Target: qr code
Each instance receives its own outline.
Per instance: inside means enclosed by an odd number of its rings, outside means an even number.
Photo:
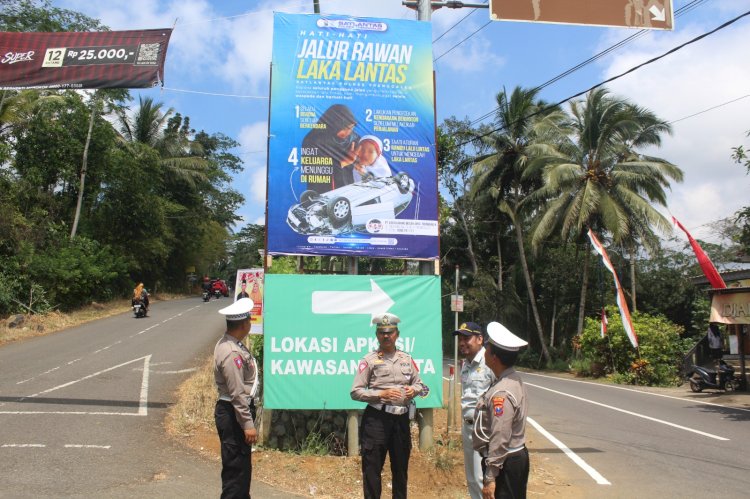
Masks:
[[[135,63],[137,65],[154,65],[158,64],[159,55],[160,49],[160,43],[150,43],[148,44],[140,44],[137,57]]]

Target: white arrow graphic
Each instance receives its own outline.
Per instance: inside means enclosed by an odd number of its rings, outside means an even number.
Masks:
[[[371,291],[314,291],[312,294],[312,312],[316,314],[368,314],[372,317],[387,312],[395,302],[371,279]]]
[[[657,21],[665,21],[666,17],[666,13],[664,8],[660,9],[654,5],[652,5],[649,10],[653,15],[652,20]]]

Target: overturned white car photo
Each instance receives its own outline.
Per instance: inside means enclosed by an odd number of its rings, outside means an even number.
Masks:
[[[363,228],[370,219],[392,219],[407,208],[413,197],[415,187],[414,182],[407,174],[402,172],[393,177],[365,177],[362,181],[353,183],[322,194],[309,190],[302,193],[299,203],[292,206],[288,211],[287,223],[298,234],[339,234]]]

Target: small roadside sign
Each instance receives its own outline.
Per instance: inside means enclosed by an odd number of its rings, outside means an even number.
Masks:
[[[463,296],[464,295],[451,295],[451,311],[454,312],[462,312],[464,311],[463,304],[464,306]]]

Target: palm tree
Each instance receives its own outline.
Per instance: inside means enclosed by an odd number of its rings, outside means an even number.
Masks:
[[[492,153],[476,157],[473,167],[476,177],[472,185],[473,193],[476,199],[488,194],[495,204],[496,209],[508,217],[513,228],[529,300],[542,353],[547,363],[551,362],[536,301],[533,282],[526,257],[524,226],[534,213],[536,206],[531,194],[541,187],[540,170],[531,169],[530,157],[533,150],[547,151],[538,130],[554,129],[554,124],[560,120],[558,109],[546,107],[544,102],[537,99],[538,90],[516,87],[510,95],[504,90],[496,95],[498,110],[496,116],[497,131],[485,137],[492,148]]]
[[[182,181],[193,187],[198,182],[207,180],[205,171],[206,161],[202,156],[203,152],[199,143],[190,140],[188,136],[189,132],[189,121],[186,117],[184,121],[188,127],[175,127],[174,123],[184,123],[179,114],[172,117],[174,111],[172,107],[162,112],[163,104],[158,102],[154,102],[152,98],[140,96],[138,110],[130,117],[125,110],[120,110],[118,114],[123,142],[137,154],[138,148],[144,146],[148,146],[156,150],[161,155],[161,164],[165,169],[165,173],[170,179]]]
[[[584,100],[571,102],[572,120],[564,126],[549,130],[558,136],[556,150],[535,160],[544,167],[544,186],[535,193],[535,197],[549,200],[533,234],[532,245],[537,248],[557,228],[564,240],[581,241],[588,227],[598,232],[607,232],[616,245],[633,245],[638,241],[650,241],[654,228],[666,232],[671,229],[668,220],[654,208],[654,204],[666,206],[665,188],[669,188],[671,180],[682,181],[683,172],[665,159],[643,155],[637,152],[639,148],[660,145],[663,134],[672,132],[669,124],[659,119],[651,112],[612,95],[603,87],[589,93]],[[583,274],[577,333],[582,330],[588,275],[588,251],[586,251]]]

